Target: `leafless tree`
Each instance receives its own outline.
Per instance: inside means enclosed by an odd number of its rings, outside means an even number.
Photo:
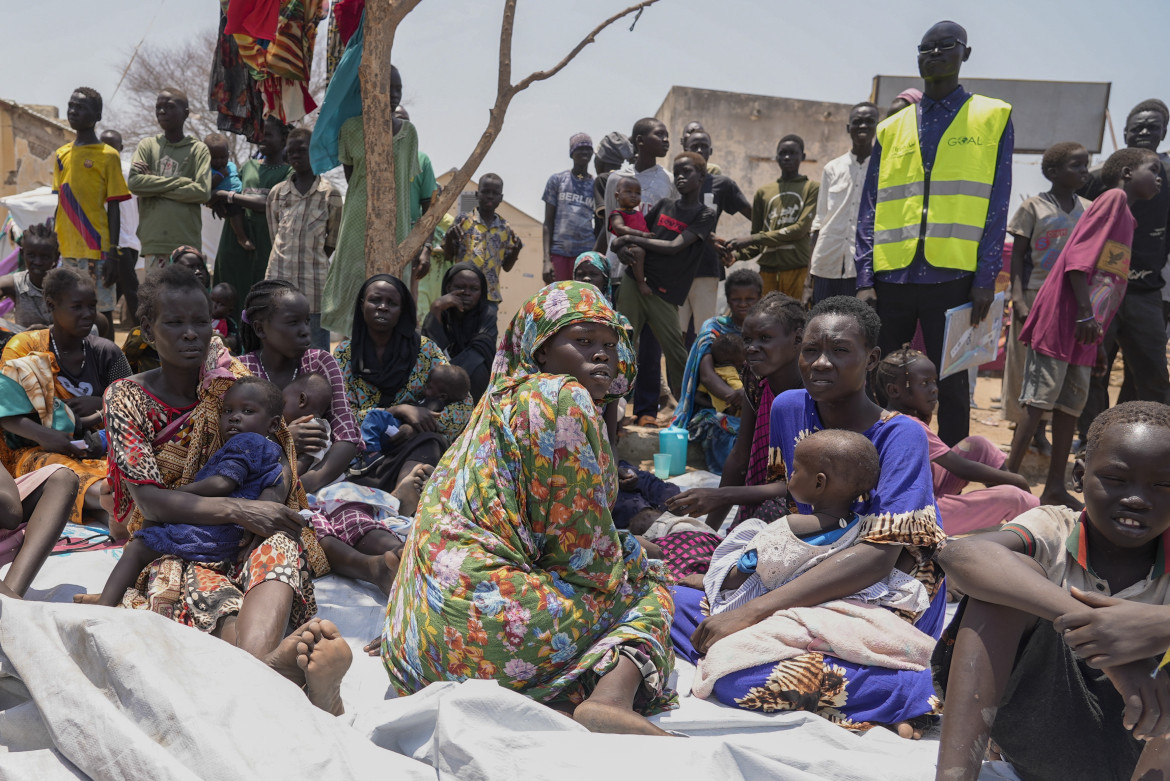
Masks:
[[[164,46],[145,43],[136,52],[126,51],[125,76],[116,94],[106,97],[107,106],[99,129],[115,129],[121,132],[126,150],[133,150],[139,141],[159,133],[154,113],[157,94],[162,88],[177,87],[188,95],[190,112],[186,132],[201,139],[211,133],[218,133],[215,113],[208,109],[208,93],[212,62],[217,44],[218,29],[210,28],[192,36],[180,44]],[[233,159],[240,165],[251,152],[251,148],[243,137],[230,133],[223,133],[228,139]],[[323,58],[313,68],[309,91],[319,103],[325,87]],[[315,114],[305,120],[310,126]]]
[[[509,104],[516,95],[536,82],[554,77],[604,30],[622,18],[641,12],[659,0],[643,0],[608,18],[593,29],[559,62],[548,70],[537,71],[514,83],[512,79],[512,45],[516,0],[505,0],[500,32],[497,95],[489,114],[488,125],[468,158],[401,244],[397,244],[396,213],[392,144],[393,120],[389,98],[391,52],[397,27],[422,0],[384,0],[367,4],[363,55],[360,70],[365,137],[366,159],[381,163],[367,167],[368,187],[366,248],[366,270],[368,275],[387,272],[400,275],[407,262],[417,254],[469,181],[500,133]]]

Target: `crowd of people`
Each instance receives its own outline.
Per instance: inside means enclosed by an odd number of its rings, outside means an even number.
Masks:
[[[749,197],[711,161],[714,139],[695,121],[666,170],[670,130],[653,117],[594,142],[582,132],[568,141],[572,167],[547,180],[543,281],[498,337],[502,276],[515,265],[523,243],[499,213],[503,178],[483,173],[474,209],[446,219],[401,276],[366,274],[366,124],[345,93],[357,75],[342,59],[315,130],[265,119],[256,155],[237,169],[224,137],[187,135],[188,96],[170,87],[157,93],[158,134],[141,141],[124,170],[118,133],[97,133],[102,97],[85,87],[70,96],[67,117],[77,136],[55,156],[56,221],[23,230],[20,271],[0,279],[22,332],[7,335],[0,361],[0,562],[10,562],[0,596],[21,598],[68,522],[103,525],[126,546],[104,589],[76,601],[152,611],[242,648],[303,687],[311,703],[337,715],[351,651],[333,624],[316,616],[313,579],[330,572],[368,582],[388,596],[383,633],[368,645],[402,697],[437,681],[489,678],[549,705],[594,731],[668,735],[646,717],[678,705],[670,677],[677,657],[697,666],[693,692],[735,708],[809,711],[857,732],[880,725],[917,739],[943,714],[938,778],[975,779],[985,755],[1006,758],[1024,778],[1145,778],[1170,771],[1170,680],[1157,661],[1170,645],[1165,535],[1170,528],[1170,401],[1162,288],[1170,191],[1163,141],[1170,113],[1160,100],[1140,102],[1125,121],[1125,146],[1092,172],[1082,144],[1055,143],[1041,162],[1052,188],[1011,211],[1012,106],[964,90],[958,76],[972,50],[961,25],[939,22],[916,47],[923,89],[906,89],[887,111],[863,101],[849,111],[842,148],[816,182],[801,172],[805,141],[788,133],[776,143],[778,178]],[[989,317],[1006,234],[1012,234],[1010,327],[1002,397],[1016,428],[1010,454],[970,432],[968,373],[941,375],[945,311],[969,302],[973,323]],[[623,424],[654,425],[665,408],[701,447],[719,486],[681,490],[614,456]],[[400,242],[439,191],[393,72],[390,95]],[[1019,471],[1051,420],[1050,471],[1039,497]],[[224,220],[213,271],[197,248],[203,219]],[[1126,364],[1121,403],[1108,410],[1107,370],[1120,351]],[[723,213],[750,219],[750,235],[726,240],[716,232]],[[324,178],[321,161],[345,167],[346,198]],[[124,297],[128,336],[114,344],[114,310]],[[1080,502],[1066,487],[1067,460],[1073,451]],[[132,270],[140,255],[148,272],[141,288]],[[963,600],[948,626],[947,593]]]

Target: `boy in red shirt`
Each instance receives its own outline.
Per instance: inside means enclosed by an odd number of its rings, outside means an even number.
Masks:
[[[1110,190],[1098,198],[1082,216],[1037,295],[1018,340],[1027,346],[1020,401],[1026,415],[1016,428],[1006,469],[1017,473],[1043,412],[1052,410],[1052,454],[1041,502],[1047,505],[1066,505],[1078,511],[1083,505],[1065,489],[1065,470],[1076,420],[1085,406],[1093,366],[1105,363],[1099,354],[1102,338],[1119,307],[1126,289],[1135,221],[1129,209],[1135,201],[1152,199],[1160,190],[1162,168],[1156,154],[1146,149],[1129,148],[1116,151],[1106,162],[1101,175]]]

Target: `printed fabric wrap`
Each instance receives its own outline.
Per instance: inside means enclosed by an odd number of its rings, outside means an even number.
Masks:
[[[634,709],[647,714],[677,706],[677,696],[666,687],[673,661],[668,639],[673,605],[661,561],[649,560],[635,538],[614,528],[610,511],[618,491],[616,463],[603,429],[600,408],[571,376],[543,374],[534,362],[533,353],[559,330],[575,322],[597,322],[609,325],[618,333],[619,355],[613,394],[625,393],[633,378],[633,353],[616,314],[593,286],[563,281],[545,288],[521,308],[505,335],[495,361],[492,380],[469,425],[444,456],[426,486],[386,613],[381,653],[395,690],[405,696],[435,681],[491,679],[544,703],[581,702],[622,656],[642,659],[643,685],[635,699]]]

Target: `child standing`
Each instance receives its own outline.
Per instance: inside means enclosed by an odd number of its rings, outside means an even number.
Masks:
[[[488,283],[487,297],[489,302],[499,304],[502,300],[499,275],[512,269],[523,246],[520,238],[497,212],[503,196],[503,181],[495,173],[487,173],[480,178],[477,193],[477,208],[459,217],[444,238],[443,248],[445,257],[453,263],[471,262],[483,271]]]
[[[285,153],[286,160],[293,170],[290,178],[277,184],[269,191],[267,201],[267,219],[272,241],[272,248],[265,275],[265,279],[282,279],[293,283],[308,299],[310,306],[311,347],[330,350],[329,331],[321,327],[322,299],[329,261],[337,242],[342,212],[342,196],[329,182],[313,173],[309,157],[309,150],[312,134],[307,128],[297,128],[289,132]]]
[[[238,379],[224,395],[219,421],[220,435],[225,443],[208,460],[192,482],[176,489],[201,496],[222,496],[285,503],[292,483],[292,472],[282,448],[273,437],[281,427],[284,402],[280,389],[269,381],[247,375]],[[98,600],[98,605],[117,606],[144,568],[161,555],[172,554],[189,561],[219,562],[235,558],[248,533],[239,525],[196,526],[176,523],[162,524],[144,522],[143,526],[126,545]]]
[[[230,152],[227,138],[221,134],[208,134],[203,141],[209,150],[210,160],[212,191],[232,192],[238,194],[244,192],[235,163],[230,160]],[[256,248],[249,238],[245,227],[242,206],[232,203],[225,208],[228,221],[238,242],[242,248],[250,251]]]
[[[1006,457],[997,446],[982,436],[968,436],[951,449],[931,430],[930,425],[938,400],[938,377],[934,365],[924,353],[904,347],[881,359],[877,369],[876,378],[880,397],[884,392],[887,410],[916,419],[925,429],[932,468],[935,498],[941,524],[948,535],[964,534],[978,529],[997,526],[1039,505],[1039,500],[1031,494],[1028,482],[1020,475],[1003,470]],[[983,483],[988,488],[962,493],[969,482]]]
[[[213,330],[220,336],[224,343],[233,354],[239,354],[240,348],[239,327],[234,315],[238,310],[237,293],[230,283],[222,282],[212,287],[210,293],[212,325]]]
[[[594,202],[594,179],[588,172],[588,164],[594,153],[591,137],[584,133],[576,133],[569,140],[569,155],[573,162],[572,168],[553,175],[548,179],[542,199],[545,204],[543,238],[544,254],[543,279],[546,284],[571,279],[574,261],[580,254],[592,250],[595,240],[592,217]]]
[[[116,151],[99,140],[94,128],[102,116],[102,99],[98,91],[83,86],[70,95],[67,111],[68,122],[76,132],[76,139],[56,150],[53,169],[53,190],[58,196],[55,225],[63,265],[93,278],[97,292],[98,310],[106,319],[103,336],[112,339],[112,313],[115,306],[115,285],[117,280],[120,225],[119,203],[131,197],[122,173],[120,157]]]
[[[798,299],[802,296],[811,255],[811,226],[815,217],[820,185],[798,171],[805,155],[803,138],[788,134],[779,140],[776,151],[776,160],[781,172],[779,179],[758,189],[753,202],[751,236],[727,241],[725,246],[739,261],[759,255],[760,274],[764,282],[764,294],[779,291]]]
[[[187,96],[180,89],[167,88],[158,93],[155,106],[155,116],[162,133],[142,140],[134,152],[128,184],[131,192],[139,197],[139,219],[138,236],[142,244],[142,254],[147,270],[165,267],[172,251],[180,245],[200,246],[202,226],[201,208],[209,199],[211,191],[210,156],[205,144],[183,131],[189,113]]]
[[[990,738],[1021,778],[1044,781],[1062,779],[1154,779],[1170,773],[1165,705],[1170,694],[1170,682],[1164,670],[1150,676],[1170,642],[1170,577],[1166,565],[1166,533],[1170,525],[1170,408],[1154,402],[1123,403],[1097,416],[1088,433],[1085,458],[1073,470],[1083,481],[1086,509],[1081,513],[1064,506],[1040,506],[995,532],[951,541],[938,553],[939,562],[966,597],[934,652],[934,678],[946,699],[936,779],[975,781]]]
[[[617,207],[608,216],[608,231],[613,236],[640,236],[646,238],[653,238],[653,234],[649,232],[645,217],[640,210],[642,192],[640,184],[636,178],[623,176],[619,179],[616,190]],[[641,247],[632,246],[627,251],[631,273],[637,284],[639,292],[645,296],[653,295],[653,290],[646,284],[644,267],[645,253]]]
[[[1088,151],[1077,142],[1059,142],[1045,151],[1042,161],[1042,173],[1052,184],[1050,190],[1027,199],[1012,216],[1007,229],[1014,238],[1011,263],[1011,290],[1012,312],[1002,384],[1003,415],[1006,419],[1018,425],[1025,415],[1018,402],[1026,348],[1018,340],[1037,293],[1056,262],[1067,240],[1090,202],[1074,193],[1088,181]],[[1042,452],[1050,451],[1041,426],[1035,440]]]
[[[1135,221],[1129,207],[1135,201],[1152,199],[1160,191],[1162,168],[1156,153],[1140,148],[1125,148],[1114,153],[1105,164],[1102,175],[1111,189],[1094,201],[1078,223],[1037,295],[1019,338],[1027,346],[1020,402],[1027,414],[1016,429],[1007,468],[1017,473],[1043,412],[1053,411],[1052,454],[1041,503],[1064,504],[1076,510],[1083,506],[1065,489],[1065,471],[1075,423],[1086,403],[1092,366],[1105,363],[1101,348],[1102,337],[1116,313],[1126,290]]]

